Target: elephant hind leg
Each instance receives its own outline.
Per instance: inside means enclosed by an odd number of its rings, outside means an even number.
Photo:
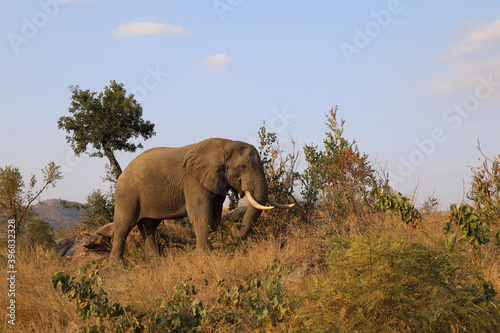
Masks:
[[[138,215],[138,211],[135,205],[131,205],[124,210],[118,202],[115,207],[114,226],[113,245],[110,257],[112,261],[123,261],[123,254],[127,237],[130,232],[137,223]]]
[[[139,222],[138,227],[144,240],[145,248],[145,254],[146,258],[155,257],[159,257],[159,252],[156,239],[156,231],[158,226],[161,222],[161,220],[147,219],[143,219]]]

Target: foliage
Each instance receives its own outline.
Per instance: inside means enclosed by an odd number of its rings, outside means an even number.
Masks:
[[[471,189],[468,196],[474,203],[478,213],[484,220],[492,222],[495,220],[500,218],[500,155],[492,159],[489,158],[482,153],[479,143],[478,144],[478,149],[484,157],[484,161],[480,161],[482,166],[476,167],[472,167],[473,174],[471,184]]]
[[[18,167],[6,166],[4,168],[0,168],[0,209],[1,225],[5,228],[9,219],[14,219],[17,221],[25,221],[29,216],[23,206],[24,201],[23,194],[23,189],[25,185]],[[17,225],[21,226],[22,222]]]
[[[76,312],[82,321],[89,321],[86,326],[81,327],[80,332],[102,332],[106,329],[105,322],[112,322],[117,324],[116,332],[123,332],[127,329],[134,329],[139,328],[137,321],[130,315],[127,320],[125,314],[131,311],[130,307],[124,308],[118,303],[110,305],[106,293],[101,287],[102,281],[99,275],[100,265],[96,265],[94,261],[88,261],[79,271],[81,277],[79,282],[76,281],[76,277],[58,271],[53,277],[52,281],[55,289],[60,290],[61,294],[71,301],[74,301],[76,305]],[[94,291],[94,286],[98,288],[97,292]],[[92,265],[96,266],[92,269]],[[139,332],[139,330],[134,331]]]
[[[249,276],[250,280],[248,286],[242,290],[235,288],[232,293],[224,284],[223,281],[219,281],[220,288],[218,302],[221,306],[226,307],[228,306],[233,309],[241,308],[245,316],[240,315],[241,319],[249,320],[253,327],[258,328],[266,327],[270,328],[275,326],[282,321],[290,312],[290,308],[287,295],[283,288],[281,280],[281,267],[277,262],[273,265],[266,268],[266,278],[262,280],[255,276]],[[227,321],[232,322],[235,316],[232,312],[226,313]]]
[[[299,154],[295,150],[295,140],[291,137],[292,151],[286,154],[284,153],[275,133],[266,131],[265,122],[258,132],[260,142],[259,149],[259,153],[261,158],[269,189],[269,194],[275,202],[285,202],[296,201],[293,195],[295,185],[301,175],[296,171]]]
[[[42,185],[38,190],[35,190],[37,180],[34,174],[31,178],[25,193],[24,191],[25,185],[18,167],[6,166],[0,169],[0,226],[5,227],[7,220],[12,219],[16,220],[16,235],[21,234],[26,223],[32,215],[32,205],[49,186],[54,187],[57,181],[63,178],[60,168],[54,162],[50,162],[42,171],[43,176]]]
[[[229,207],[228,205],[229,210],[233,210],[237,208],[239,203],[239,199],[238,194],[235,190],[231,189],[230,190],[228,193],[229,205]]]
[[[338,107],[334,107],[326,114],[328,131],[324,140],[324,151],[320,151],[317,146],[305,145],[304,150],[305,158],[308,164],[302,176],[302,195],[306,210],[312,210],[318,203],[322,203],[325,209],[330,211],[332,216],[342,217],[348,213],[358,211],[366,202],[368,195],[367,189],[373,185],[373,171],[369,164],[368,156],[359,152],[355,139],[351,143],[343,137],[344,126],[345,120],[337,120]]]
[[[139,314],[129,306],[124,307],[118,303],[111,305],[106,293],[101,287],[102,281],[99,275],[100,266],[93,261],[89,261],[80,270],[81,277],[79,283],[74,276],[58,272],[53,276],[52,281],[55,289],[59,290],[67,299],[76,303],[76,312],[81,320],[87,323],[81,328],[80,332],[103,332],[112,328],[116,332],[142,332],[146,329],[153,331],[160,330],[164,332],[193,332],[195,327],[200,325],[205,313],[201,302],[197,299],[193,300],[192,296],[197,294],[197,289],[189,284],[189,279],[182,282],[178,290],[170,301],[166,302],[161,298],[157,299],[156,303],[152,309]],[[99,288],[96,293],[95,288]]]
[[[436,212],[438,205],[439,207],[439,202],[437,198],[436,198],[432,195],[431,195],[427,197],[427,198],[424,202],[421,209],[424,213],[429,214],[433,212]]]
[[[415,227],[417,223],[421,218],[421,214],[414,206],[411,202],[410,199],[404,196],[399,192],[395,192],[391,187],[386,184],[385,186],[374,186],[369,194],[375,201],[375,206],[383,212],[387,214],[390,210],[401,217],[402,221]]]
[[[266,277],[263,281],[256,277],[251,277],[248,286],[242,291],[235,289],[232,294],[222,281],[218,283],[220,289],[218,301],[218,306],[207,309],[198,298],[194,298],[199,291],[195,286],[190,284],[191,279],[184,280],[180,285],[171,299],[167,301],[161,298],[157,299],[153,308],[139,314],[129,306],[124,307],[118,303],[111,305],[106,293],[101,287],[102,281],[99,275],[100,266],[93,261],[89,261],[80,270],[81,280],[76,282],[76,277],[60,272],[56,273],[52,279],[53,286],[65,297],[76,304],[76,312],[85,325],[81,327],[80,332],[101,332],[113,330],[115,332],[143,332],[144,330],[154,332],[195,332],[203,325],[227,323],[235,325],[244,321],[250,323],[254,328],[271,327],[282,321],[289,311],[286,295],[281,284],[280,266],[276,264],[266,269]]]
[[[466,204],[461,204],[458,209],[454,203],[450,207],[450,215],[448,220],[443,227],[447,235],[446,239],[449,243],[453,243],[457,241],[467,240],[474,248],[478,248],[480,245],[484,245],[490,241],[490,234],[491,228],[488,227],[482,216],[477,213],[474,208]],[[452,229],[455,225],[462,235],[457,239],[459,233]]]
[[[183,281],[170,301],[166,302],[161,298],[157,299],[156,304],[152,310],[147,311],[146,320],[146,327],[151,331],[161,330],[161,332],[195,332],[197,327],[201,325],[203,320],[206,316],[206,311],[202,303],[198,298],[193,300],[192,296],[195,296],[198,292],[197,287],[189,285],[191,278]]]
[[[454,243],[457,241],[468,241],[476,250],[481,245],[487,244],[490,240],[491,227],[497,222],[500,217],[500,155],[493,159],[488,158],[482,151],[478,141],[478,149],[484,158],[480,167],[472,167],[473,174],[471,185],[471,189],[468,194],[468,198],[473,201],[474,207],[467,204],[461,204],[458,208],[454,203],[450,207],[450,215],[443,228],[447,234],[446,239],[449,243]],[[496,235],[497,240],[500,241],[500,230]]]
[[[478,149],[485,159],[482,162],[480,158],[481,166],[471,168],[473,173],[472,177],[471,188],[468,194],[468,198],[474,202],[475,214],[481,226],[482,224],[480,233],[486,235],[487,232],[485,228],[494,227],[498,227],[500,220],[500,155],[492,159],[487,157],[482,151],[478,140]],[[500,241],[500,229],[496,235],[497,240]]]
[[[76,226],[79,230],[94,230],[112,221],[114,212],[114,205],[111,198],[107,195],[102,193],[100,189],[94,189],[90,194],[86,196],[86,202],[83,204],[79,204],[67,205],[63,200],[62,203],[65,208],[75,208],[81,211],[81,215]]]
[[[29,220],[26,226],[27,236],[31,244],[39,244],[44,248],[48,248],[52,247],[56,245],[54,231],[52,227],[49,222],[39,217],[34,218]]]
[[[72,102],[69,108],[70,116],[62,116],[58,121],[58,128],[63,129],[69,134],[65,137],[78,157],[82,152],[97,157],[107,157],[117,179],[121,172],[121,168],[114,155],[115,151],[135,152],[137,148],[142,148],[142,144],[136,144],[130,141],[141,136],[146,140],[155,135],[154,126],[151,122],[142,120],[142,106],[137,102],[132,94],[127,95],[123,85],[113,80],[105,87],[103,92],[98,93],[87,90],[83,90],[78,86],[69,86],[72,93]],[[88,145],[92,147],[88,152]]]
[[[285,152],[277,138],[276,133],[268,132],[264,124],[260,129],[258,134],[260,141],[259,152],[263,165],[265,175],[269,190],[269,198],[280,203],[292,203],[297,201],[294,196],[295,184],[300,180],[300,175],[297,171],[297,167],[299,155],[295,148],[295,141],[291,136],[291,151]],[[285,227],[283,222],[292,220],[296,210],[290,209],[274,209],[265,213],[265,217],[257,227],[264,234],[269,234],[270,232],[277,231]]]
[[[498,332],[500,328],[500,314],[498,310],[493,285],[482,278],[480,267],[471,263],[469,256],[458,251],[452,251],[435,243],[436,248],[420,244],[409,242],[407,236],[391,240],[381,236],[379,230],[370,234],[332,239],[324,275],[317,277],[301,296],[301,303],[297,311],[297,319],[293,326],[296,332],[310,331],[319,332]]]

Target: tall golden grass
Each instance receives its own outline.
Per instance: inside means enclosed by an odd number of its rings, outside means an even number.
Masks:
[[[421,226],[416,230],[405,225],[391,214],[368,213],[363,216],[353,216],[345,219],[340,227],[338,222],[333,222],[326,216],[317,216],[308,224],[293,223],[287,226],[286,236],[261,235],[252,239],[230,252],[215,249],[210,253],[197,252],[190,244],[182,248],[167,249],[163,255],[152,262],[141,261],[126,268],[110,267],[105,261],[100,273],[103,283],[103,287],[112,303],[117,302],[141,312],[153,307],[157,298],[170,299],[181,281],[190,277],[199,290],[197,297],[206,304],[215,304],[218,294],[217,281],[224,280],[225,285],[232,289],[246,284],[248,275],[264,276],[266,267],[278,260],[287,273],[292,273],[305,262],[315,263],[308,272],[288,281],[285,273],[285,286],[291,296],[296,295],[307,288],[309,280],[321,278],[321,263],[326,251],[325,239],[334,234],[361,234],[369,230],[380,230],[380,236],[390,240],[405,235],[410,241],[431,246],[443,238],[442,226],[447,216],[437,213],[424,215]],[[56,332],[78,332],[82,324],[75,313],[75,305],[61,296],[54,288],[50,278],[58,271],[77,275],[78,268],[85,264],[85,258],[60,261],[54,251],[37,248],[26,249],[20,244],[17,250],[16,311],[16,326],[9,325],[4,315],[0,327],[3,332]],[[498,262],[500,251],[497,245],[492,242],[471,255],[471,259],[480,262],[487,280],[492,282],[496,288],[500,288],[500,268]],[[4,278],[0,302],[4,310],[8,301],[6,280]],[[205,330],[219,332],[234,331],[234,327],[210,327]],[[2,260],[0,269],[7,272],[6,261]],[[184,230],[178,230],[185,237],[190,234]],[[210,281],[206,287],[204,280]]]

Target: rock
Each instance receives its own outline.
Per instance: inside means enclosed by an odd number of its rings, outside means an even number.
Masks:
[[[59,257],[61,257],[61,258],[65,257],[69,250],[76,244],[76,240],[78,236],[78,235],[71,237],[57,240],[56,243],[56,249]]]
[[[241,206],[231,211],[223,216],[222,216],[221,220],[221,224],[224,224],[228,222],[233,222],[242,221],[248,207],[246,206]]]
[[[99,235],[106,236],[112,238],[113,238],[114,230],[114,222],[110,223],[109,223],[99,228],[95,233]]]
[[[111,238],[107,236],[104,236],[96,233],[88,237],[78,244],[88,249],[105,251],[110,249],[110,244]]]
[[[108,254],[111,248],[111,237],[99,234],[95,232],[91,234],[86,232],[83,232],[78,235],[62,239],[56,240],[58,257],[62,259],[83,256],[90,256],[98,258]],[[104,234],[110,231],[110,226],[103,231]],[[96,254],[100,253],[100,255]]]

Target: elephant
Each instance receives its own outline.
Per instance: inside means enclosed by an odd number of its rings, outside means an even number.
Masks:
[[[210,251],[208,238],[210,230],[214,230],[220,222],[225,198],[231,188],[242,197],[246,196],[249,205],[244,215],[240,229],[232,226],[231,231],[235,238],[244,238],[263,211],[276,207],[283,208],[292,208],[293,204],[285,205],[274,202],[268,198],[268,188],[262,162],[256,148],[248,143],[219,138],[212,138],[193,144],[176,148],[160,147],[146,150],[131,161],[118,178],[115,189],[114,233],[111,260],[116,261],[123,260],[123,254],[126,238],[134,226],[138,226],[145,243],[145,252],[147,256],[159,256],[155,235],[156,229],[163,219],[176,219],[188,216],[194,230],[197,250]]]

